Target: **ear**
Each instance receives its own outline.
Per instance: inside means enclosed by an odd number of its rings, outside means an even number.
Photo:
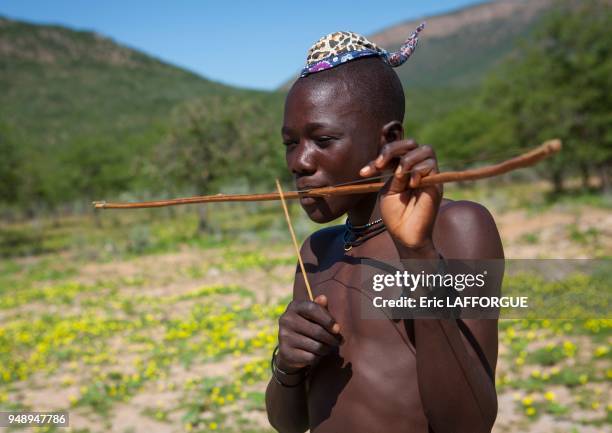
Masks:
[[[385,144],[390,143],[394,141],[399,141],[403,139],[404,135],[404,131],[402,123],[399,121],[395,120],[386,124],[382,127],[381,132],[379,147],[382,148]]]

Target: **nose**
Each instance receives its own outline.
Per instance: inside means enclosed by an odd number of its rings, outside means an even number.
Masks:
[[[293,173],[298,176],[306,176],[314,174],[316,172],[315,151],[309,143],[305,141],[301,141],[298,145],[288,156],[288,167],[291,171]]]

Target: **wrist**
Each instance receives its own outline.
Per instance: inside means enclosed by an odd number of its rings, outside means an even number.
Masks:
[[[291,375],[297,374],[305,369],[304,367],[295,367],[288,365],[283,358],[278,352],[278,347],[276,347],[273,356],[274,365],[275,365],[277,369],[286,374]]]
[[[423,244],[414,246],[407,246],[398,241],[394,241],[399,254],[400,259],[438,259],[440,256],[434,245],[432,238],[427,238]]]
[[[296,387],[303,384],[307,376],[308,371],[308,367],[296,368],[282,365],[279,365],[278,358],[278,346],[275,347],[271,361],[271,369],[274,380],[280,385],[284,387]]]

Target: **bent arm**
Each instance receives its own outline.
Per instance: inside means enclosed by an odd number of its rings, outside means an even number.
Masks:
[[[307,399],[307,380],[302,381],[302,383],[294,387],[285,387],[281,385],[272,377],[268,384],[266,391],[266,408],[269,422],[275,429],[281,433],[304,433],[309,427],[309,423]],[[303,277],[299,266],[296,266],[293,291],[293,299],[298,300],[307,299],[307,292]],[[310,247],[310,238],[307,238],[302,247],[300,253],[305,262],[312,262],[312,253]]]
[[[266,389],[266,406],[269,422],[275,429],[281,433],[304,433],[309,427],[307,400],[306,380],[303,380],[298,386],[286,387],[281,385],[272,377]],[[294,286],[294,299],[304,299],[303,294],[306,290],[299,267],[296,272]]]
[[[497,399],[494,383],[478,360],[471,356],[459,329],[457,320],[418,319],[414,322],[415,332],[415,342],[417,357],[417,370],[419,389],[426,416],[436,433],[481,433],[490,432],[497,414]]]
[[[466,320],[444,319],[417,319],[413,321],[417,363],[417,372],[420,395],[427,418],[436,433],[487,433],[491,431],[497,414],[497,399],[494,381],[494,373],[497,357],[497,319]],[[456,202],[440,213],[437,230],[443,234],[437,242],[434,232],[435,254],[440,251],[446,259],[503,259],[503,249],[494,221],[486,209],[473,203]]]

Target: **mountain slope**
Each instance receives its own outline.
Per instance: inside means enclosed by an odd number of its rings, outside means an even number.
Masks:
[[[405,85],[412,88],[429,87],[452,87],[471,86],[477,84],[496,63],[507,55],[521,38],[526,36],[542,15],[551,5],[552,0],[502,0],[494,2],[480,4],[442,15],[404,22],[386,29],[370,36],[373,41],[389,50],[396,50],[420,22],[425,21],[427,25],[419,41],[419,47],[414,57],[397,71]]]
[[[433,88],[465,88],[478,84],[490,69],[510,52],[520,38],[526,36],[542,15],[551,5],[554,0],[500,0],[479,4],[443,14],[406,21],[384,29],[367,37],[380,46],[390,51],[396,50],[421,22],[426,21],[426,27],[421,35],[417,52],[406,64],[396,70],[406,89]],[[280,87],[287,89],[296,78],[293,78]]]
[[[20,152],[12,151],[15,160],[21,161],[18,171],[22,173],[19,193],[11,192],[27,203],[40,201],[55,204],[103,193],[141,190],[150,184],[146,173],[137,171],[149,162],[156,146],[174,128],[170,114],[177,107],[197,98],[205,107],[213,96],[236,96],[234,104],[239,105],[255,99],[265,100],[263,112],[281,116],[282,94],[237,89],[216,83],[156,59],[91,32],[77,31],[59,26],[36,25],[0,17],[0,144],[5,148],[18,147]],[[417,52],[407,64],[397,70],[405,86],[407,101],[407,135],[417,137],[424,125],[469,103],[484,76],[515,47],[518,40],[525,36],[554,0],[500,0],[429,18]],[[373,40],[389,50],[396,49],[421,20],[413,20],[390,27],[370,36]],[[279,121],[265,126],[270,132],[265,141],[274,155]],[[228,111],[241,112],[236,105]]]
[[[4,121],[23,132],[25,137],[42,145],[61,144],[77,137],[103,133],[121,137],[126,133],[141,131],[143,127],[163,118],[176,103],[203,94],[233,91],[229,88],[212,82],[133,50],[119,45],[108,39],[91,32],[76,31],[57,26],[34,25],[0,17],[0,115]]]
[[[176,120],[172,115],[177,108],[195,99],[206,101],[219,96],[235,96],[232,100],[244,101],[269,97],[268,94],[221,85],[90,32],[78,31],[58,26],[36,25],[0,17],[0,147],[9,148],[16,161],[8,174],[0,174],[0,191],[9,191],[0,196],[0,204],[16,196],[21,206],[55,205],[113,193],[142,190],[151,187],[148,175],[154,168],[148,168],[159,143],[165,140],[176,125]],[[15,170],[20,174],[18,183],[13,181]]]

